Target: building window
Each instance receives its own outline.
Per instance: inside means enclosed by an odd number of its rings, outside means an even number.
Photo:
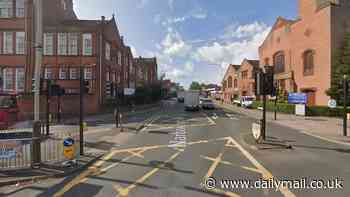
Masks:
[[[83,34],[83,55],[86,56],[92,56],[92,34],[88,33],[84,33],[86,34]]]
[[[248,79],[248,71],[242,71],[241,75],[242,79]]]
[[[19,92],[25,91],[24,90],[25,82],[25,72],[24,68],[17,68],[16,71],[16,91]]]
[[[234,79],[234,88],[238,88],[238,80],[236,79]]]
[[[88,80],[92,80],[93,78],[92,72],[92,68],[85,68],[84,71],[84,79]]]
[[[45,33],[44,36],[44,55],[53,55],[53,40],[54,42],[53,38],[54,40],[53,35],[54,37],[53,33]]]
[[[122,54],[119,50],[118,52],[118,64],[121,65],[122,65]]]
[[[62,66],[59,70],[59,79],[62,80],[67,80],[68,78],[68,69],[63,67]]]
[[[0,18],[9,18],[13,17],[13,0],[0,0]]]
[[[105,58],[108,60],[112,59],[111,58],[111,45],[108,43],[106,43],[105,46]]]
[[[3,53],[6,54],[12,54],[13,52],[13,33],[11,32],[3,32]]]
[[[24,7],[25,5],[24,0],[16,0],[16,17],[24,17],[25,13],[25,7]]]
[[[25,54],[25,32],[16,32],[16,54],[23,55]]]
[[[76,68],[70,68],[70,78],[71,80],[75,80],[79,79],[78,73],[78,69]]]
[[[78,55],[78,33],[68,33],[68,55]]]
[[[67,55],[67,33],[58,33],[58,55]]]
[[[3,71],[3,90],[8,91],[12,91],[14,87],[14,83],[13,79],[14,75],[13,70],[12,68],[5,68]]]
[[[229,76],[228,81],[228,88],[232,88],[232,78],[233,77]]]
[[[53,75],[52,68],[48,67],[45,68],[44,79],[53,79]]]
[[[285,57],[284,52],[277,52],[274,56],[274,67],[275,71],[273,72],[277,73],[281,73],[285,72]]]
[[[303,55],[303,61],[304,71],[304,75],[313,75],[314,71],[314,51],[312,50],[307,50],[309,51],[305,51]]]

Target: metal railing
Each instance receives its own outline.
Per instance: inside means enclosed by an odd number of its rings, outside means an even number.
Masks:
[[[31,137],[31,133],[25,133],[21,131],[12,130],[5,133],[1,133],[2,139],[0,139],[0,170],[6,170],[17,169],[30,168],[32,164],[32,160],[33,144],[34,139]],[[79,155],[79,127],[75,127],[71,127],[63,128],[55,130],[55,129],[51,130],[54,131],[48,136],[42,135],[40,145],[41,150],[40,153],[41,159],[41,163],[45,163],[52,164],[63,162],[67,160],[63,154],[64,148],[63,141],[68,138],[73,138],[75,142],[74,146],[75,154],[76,159]]]
[[[31,166],[31,155],[32,139],[30,138],[28,139],[12,139],[0,140],[0,169],[12,169],[27,168]]]

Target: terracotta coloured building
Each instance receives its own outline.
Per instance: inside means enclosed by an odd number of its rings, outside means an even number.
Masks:
[[[256,73],[259,68],[259,61],[257,60],[252,60],[244,59],[242,63],[241,64],[239,72],[239,82],[238,80],[239,94],[241,96],[255,96],[255,77]]]
[[[333,56],[344,41],[344,37],[345,33],[350,31],[350,1],[346,0],[299,0],[299,14],[298,18],[294,20],[290,20],[279,17],[275,23],[271,31],[259,49],[260,61],[261,67],[267,64],[275,66],[276,78],[280,88],[290,92],[303,92],[308,94],[308,105],[327,105],[329,98],[324,91],[330,88]]]
[[[49,79],[62,86],[68,94],[61,98],[61,109],[56,108],[57,98],[52,98],[51,108],[54,113],[59,110],[64,113],[77,113],[79,105],[79,96],[75,95],[79,92],[79,69],[83,68],[85,78],[89,83],[89,93],[85,97],[85,112],[90,113],[96,113],[107,98],[112,96],[113,92],[105,92],[106,83],[111,84],[119,89],[135,87],[136,72],[133,66],[133,58],[130,47],[126,46],[119,32],[114,15],[109,20],[102,16],[100,20],[79,20],[73,10],[73,0],[43,0],[44,12],[43,58],[42,75],[43,81]],[[32,87],[32,79],[34,75],[34,65],[35,61],[34,44],[33,0],[2,0],[0,4],[0,75],[1,79],[0,92],[14,92],[18,94],[25,95],[18,101],[24,116],[30,116],[33,110]],[[47,101],[43,95],[42,102]],[[44,111],[44,107],[40,109]]]
[[[222,92],[223,90],[222,96],[225,103],[230,103],[234,100],[232,99],[238,98],[240,93],[239,90],[239,81],[240,69],[240,65],[234,65],[232,64],[228,66],[228,67],[222,82]]]

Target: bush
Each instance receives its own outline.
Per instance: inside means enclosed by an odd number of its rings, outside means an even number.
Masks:
[[[317,116],[336,117],[342,117],[343,115],[343,109],[342,107],[338,107],[334,109],[332,109],[326,106],[309,106],[311,107],[307,107],[306,112],[307,116]],[[293,104],[282,103],[278,103],[278,109],[277,111],[281,113],[294,114],[295,112],[295,105]],[[267,102],[267,111],[274,111],[274,102]],[[262,102],[260,101],[255,101],[252,106],[252,108],[257,109],[258,107],[262,107]],[[348,107],[348,112],[349,114],[350,110]]]
[[[307,108],[307,115],[310,116],[322,116],[335,117],[339,117],[343,116],[343,108],[339,107],[332,109],[326,106],[312,106]],[[347,111],[349,114],[349,109]]]
[[[295,105],[286,103],[277,103],[277,111],[281,113],[294,114],[295,112]],[[275,105],[273,101],[268,101],[266,107],[267,105],[267,111],[274,111]],[[263,106],[262,101],[254,101],[252,107],[252,108],[256,109]]]

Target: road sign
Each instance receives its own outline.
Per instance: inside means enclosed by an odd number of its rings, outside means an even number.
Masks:
[[[337,101],[333,99],[332,99],[328,101],[328,107],[333,109],[337,107]]]
[[[289,93],[288,96],[288,103],[293,104],[307,104],[307,94],[305,93]]]
[[[135,89],[131,88],[124,88],[124,95],[130,95],[128,96],[133,95],[135,94]]]
[[[63,142],[63,153],[66,158],[67,159],[71,160],[74,159],[75,155],[75,146],[74,148],[75,143],[74,139],[70,138],[66,138]]]

